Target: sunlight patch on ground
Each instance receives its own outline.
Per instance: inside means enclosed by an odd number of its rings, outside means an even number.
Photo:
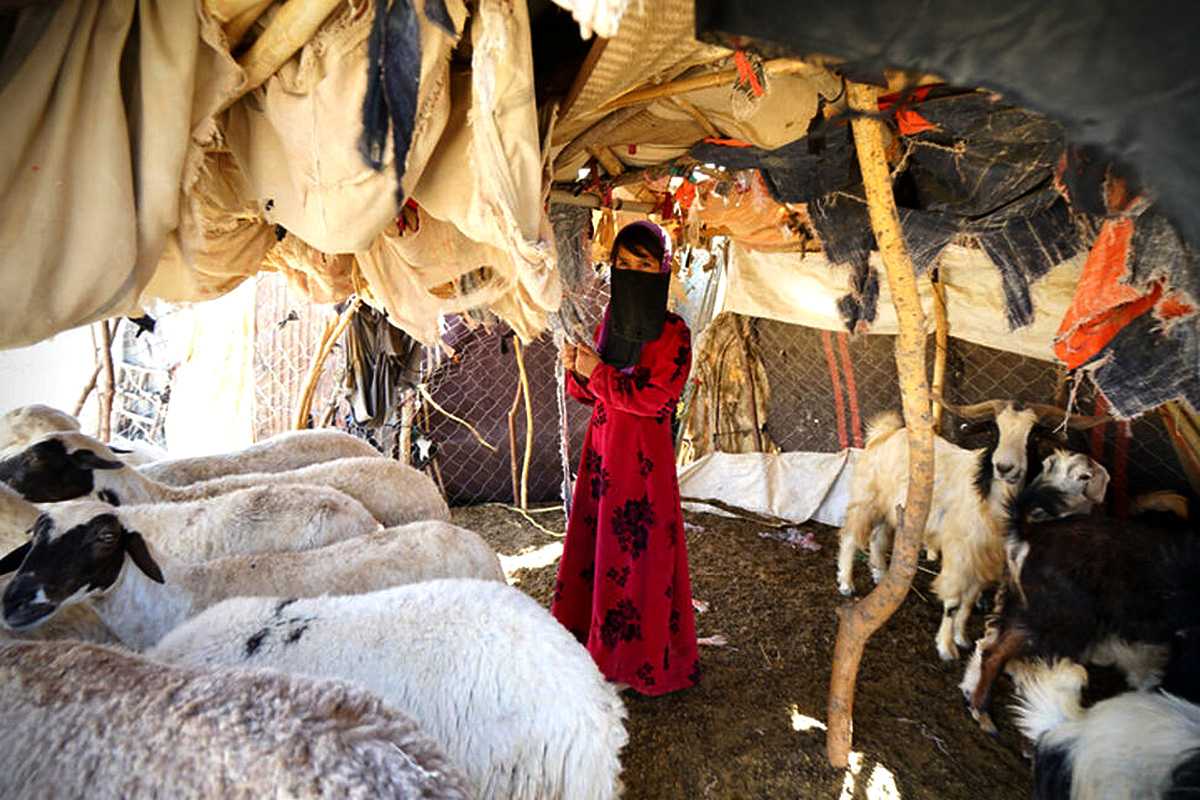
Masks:
[[[538,569],[550,565],[560,558],[563,549],[563,545],[560,541],[539,547],[532,546],[524,549],[513,555],[499,555],[499,559],[509,585],[517,582],[514,578],[515,572],[522,569]]]
[[[901,800],[901,795],[896,785],[893,773],[882,764],[876,762],[865,787],[865,796],[867,800]],[[854,800],[856,784],[864,763],[864,755],[859,752],[851,752],[839,800]],[[826,724],[818,719],[802,714],[796,704],[792,704],[789,710],[792,729],[798,731],[827,730]]]

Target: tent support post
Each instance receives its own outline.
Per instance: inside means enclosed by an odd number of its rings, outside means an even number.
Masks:
[[[899,323],[896,358],[908,436],[910,473],[907,496],[888,571],[874,591],[860,601],[839,607],[839,630],[835,646],[828,707],[827,756],[834,767],[844,767],[849,763],[854,689],[859,664],[867,639],[892,615],[906,596],[917,567],[917,550],[929,511],[933,472],[933,439],[925,365],[925,341],[923,317],[910,258],[901,230],[892,192],[892,184],[884,150],[884,123],[876,117],[878,89],[850,82],[846,90],[851,109],[863,115],[852,120],[852,129],[865,188],[870,218],[886,271]]]

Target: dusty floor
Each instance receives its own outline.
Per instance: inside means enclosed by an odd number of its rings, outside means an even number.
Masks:
[[[920,800],[1003,800],[1030,796],[1030,771],[1004,707],[1009,697],[1007,680],[1000,682],[997,719],[1003,735],[998,742],[982,734],[965,709],[957,688],[962,664],[939,661],[932,641],[940,616],[929,589],[931,573],[919,571],[914,590],[894,617],[870,639],[860,669],[855,700],[852,769],[833,770],[825,757],[825,732],[812,724],[824,721],[836,625],[835,608],[844,600],[835,587],[836,530],[815,523],[804,527],[822,547],[817,553],[759,536],[765,525],[706,514],[686,514],[694,598],[708,603],[708,611],[697,615],[698,636],[723,635],[726,647],[701,647],[702,681],[696,688],[654,699],[626,693],[630,741],[622,757],[627,800],[694,800],[698,798],[854,798]],[[454,508],[453,521],[480,532],[503,557],[532,552],[561,540],[537,527],[561,533],[565,522],[559,509],[524,516],[501,505]],[[548,607],[557,566],[556,561],[515,571],[517,585]],[[870,583],[864,565],[858,565],[855,578],[861,590]],[[971,618],[971,635],[981,632],[982,613]]]

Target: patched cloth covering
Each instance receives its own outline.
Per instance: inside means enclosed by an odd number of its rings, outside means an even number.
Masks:
[[[572,397],[594,407],[584,445],[552,607],[552,614],[586,646],[607,679],[628,684],[643,694],[656,695],[688,687],[698,680],[698,657],[685,540],[670,421],[688,377],[691,357],[690,332],[681,318],[669,312],[659,339],[644,346],[638,365],[626,374],[607,364],[598,365],[585,385],[570,375],[566,386]]]

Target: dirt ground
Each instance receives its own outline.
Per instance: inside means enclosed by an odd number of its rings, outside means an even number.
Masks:
[[[920,570],[912,592],[895,616],[869,640],[860,668],[855,697],[853,753],[850,770],[833,770],[825,757],[825,717],[838,605],[846,601],[835,589],[836,529],[814,523],[802,527],[822,546],[816,553],[761,536],[768,526],[714,515],[688,513],[688,546],[694,597],[709,607],[696,617],[698,637],[724,636],[727,645],[701,647],[701,684],[682,692],[651,699],[626,691],[629,742],[622,756],[626,800],[868,798],[872,800],[1001,800],[1030,797],[1031,777],[1018,736],[1005,711],[1009,695],[1007,678],[999,683],[996,720],[1003,736],[997,741],[984,735],[969,716],[957,688],[963,664],[940,662],[932,640],[941,616],[929,588],[932,573]],[[527,517],[498,504],[453,509],[454,522],[481,532],[502,557],[533,553],[562,539],[538,528],[561,534],[565,523],[560,509],[533,512]],[[515,570],[515,584],[548,608],[557,566],[557,561]],[[871,581],[863,564],[854,573],[859,589],[865,590]],[[970,633],[980,635],[983,614],[972,615]]]

